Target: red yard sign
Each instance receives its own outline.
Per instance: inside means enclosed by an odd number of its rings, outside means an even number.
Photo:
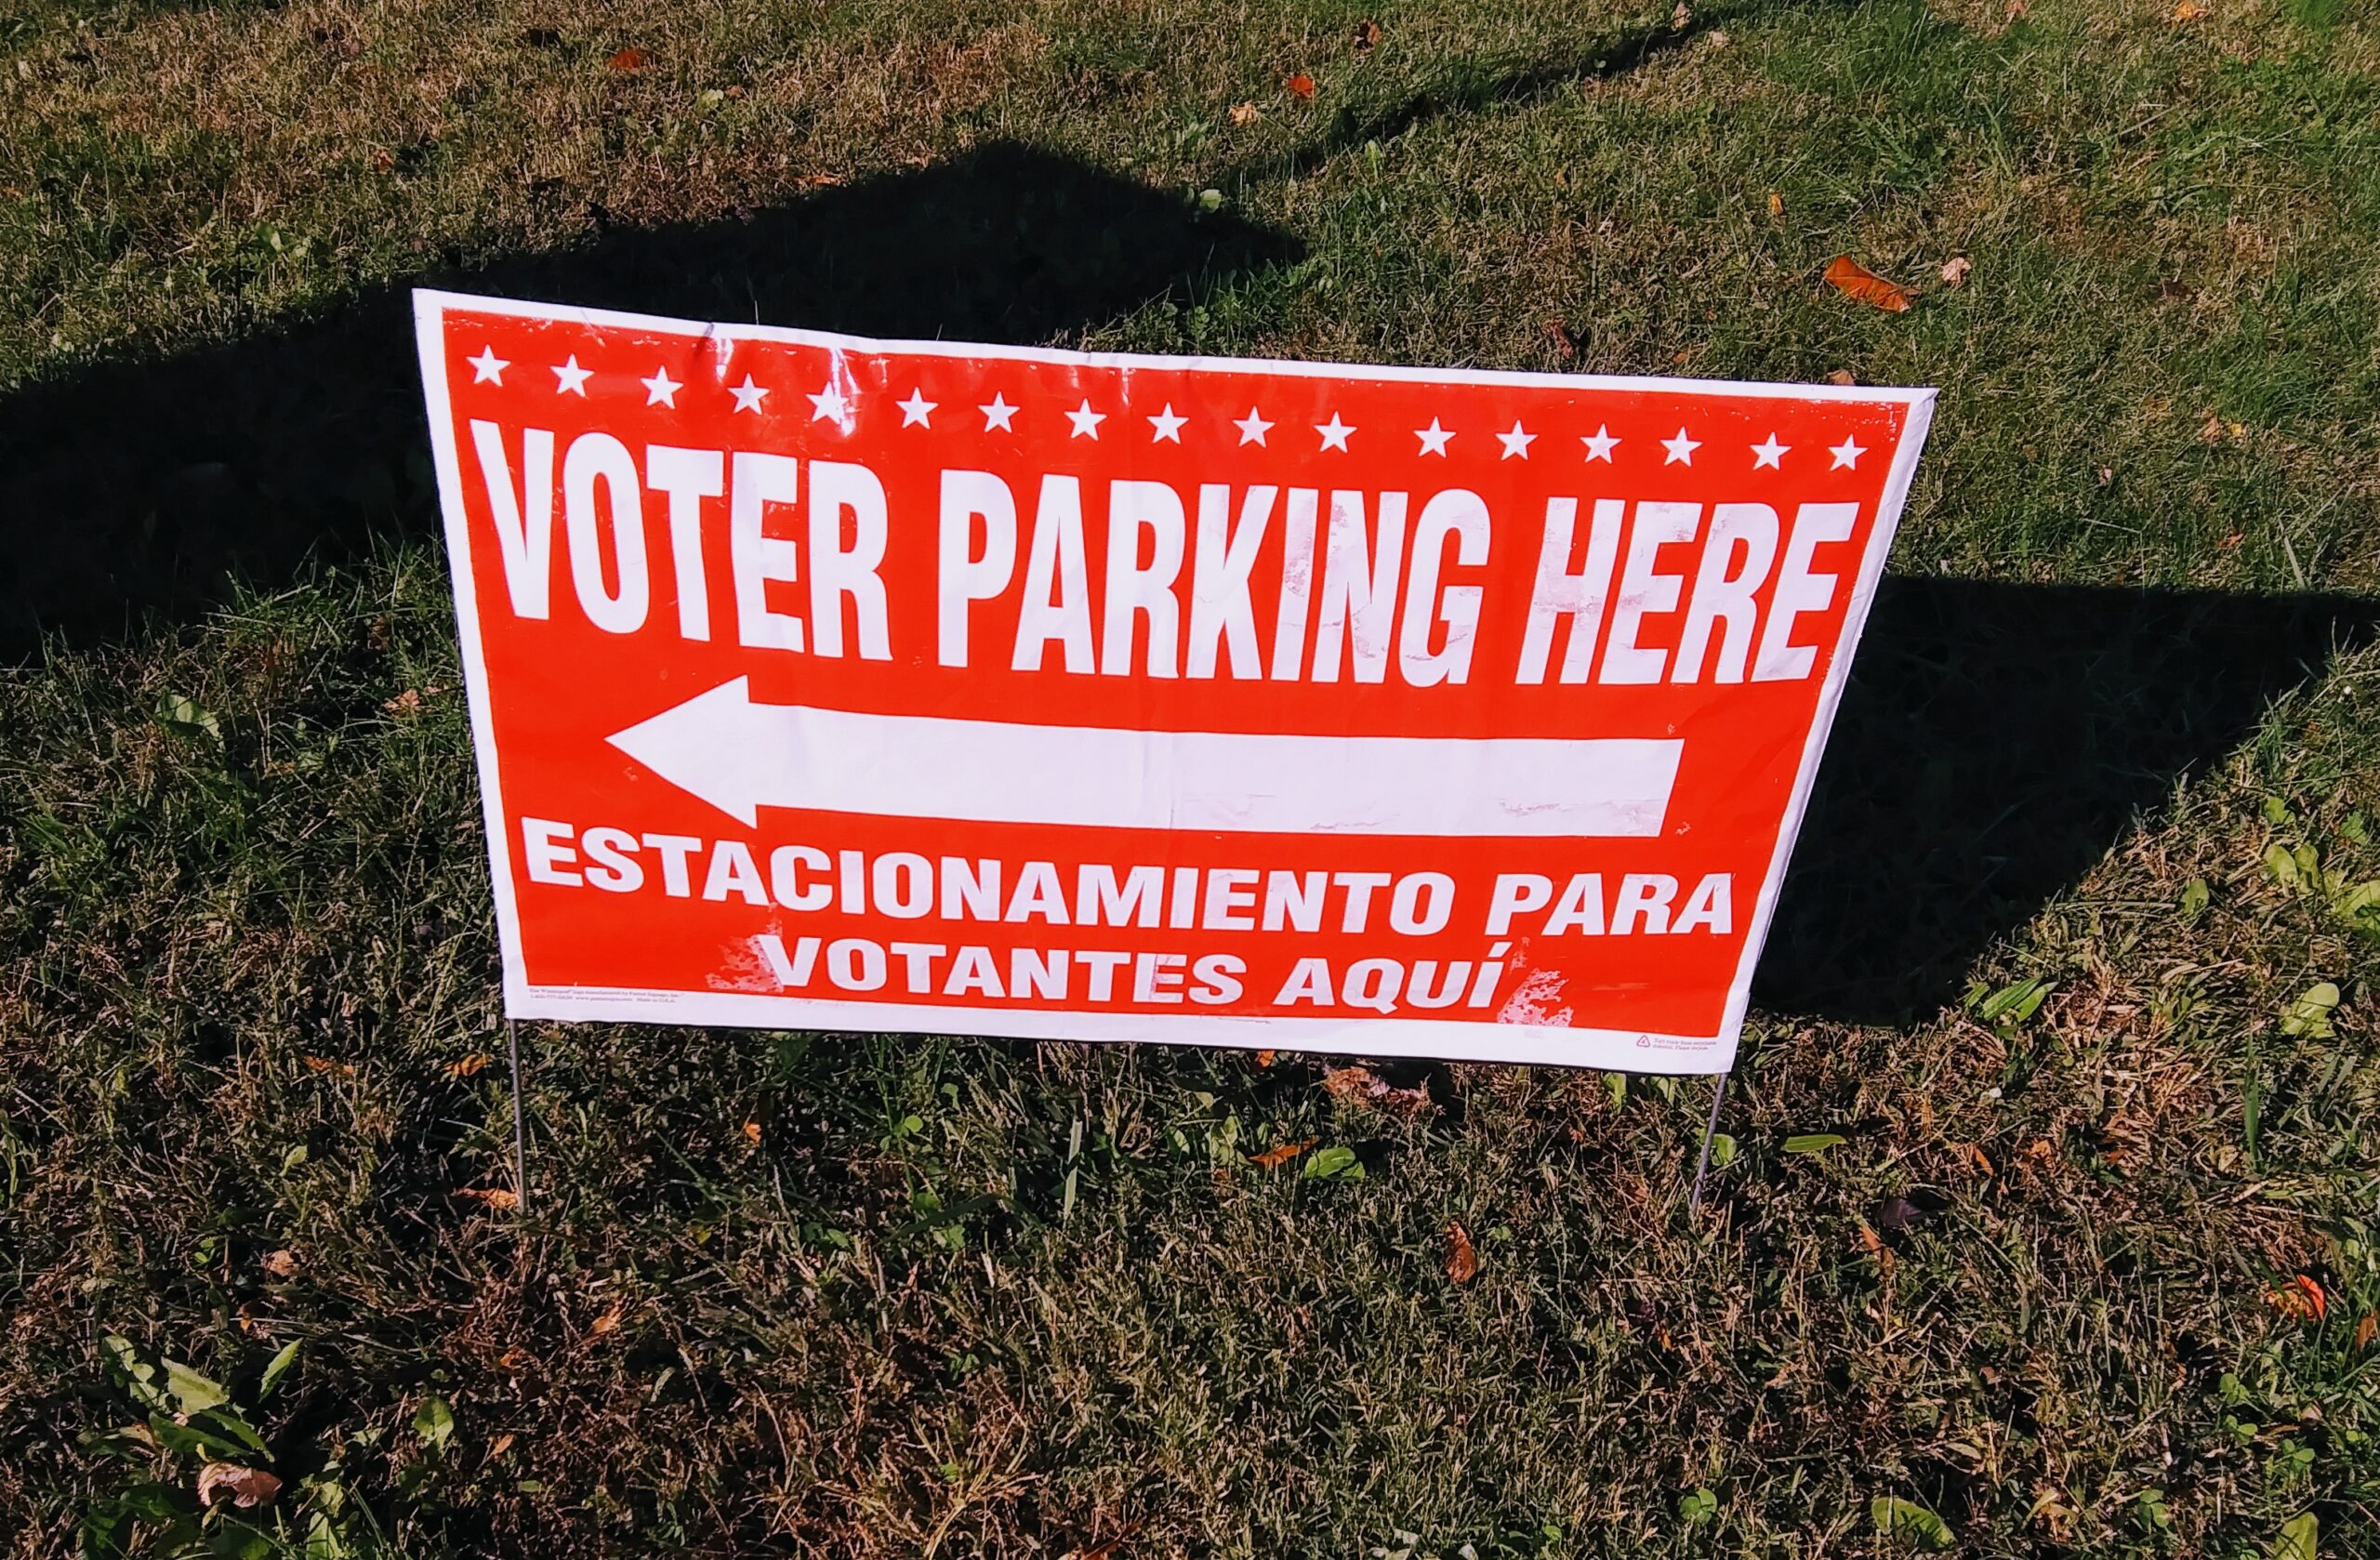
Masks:
[[[1932,392],[1157,358],[852,338],[420,293],[418,324],[512,1015],[1171,1041],[1713,1073],[1731,1064],[1751,976],[1822,745],[1924,434]]]

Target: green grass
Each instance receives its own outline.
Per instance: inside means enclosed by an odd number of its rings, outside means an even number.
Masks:
[[[469,1194],[509,1185],[510,1121],[487,892],[444,570],[403,465],[358,500],[333,448],[320,483],[272,496],[301,515],[364,509],[372,539],[121,632],[63,632],[0,680],[0,1535],[20,1556],[69,1553],[86,1517],[149,1501],[122,1540],[149,1553],[198,1459],[111,1434],[150,1410],[101,1342],[118,1335],[222,1383],[286,1485],[257,1518],[259,1552],[476,1554],[1133,1555],[1866,1555],[1924,1548],[1914,1501],[1966,1555],[2267,1555],[2309,1513],[2323,1557],[2380,1553],[2380,1352],[2356,1337],[2380,1302],[2380,1068],[2374,1048],[2380,651],[2358,643],[2207,747],[2184,774],[2080,729],[2076,791],[2128,797],[2050,894],[2017,893],[1989,945],[1952,946],[1975,989],[1897,1024],[1758,1010],[1723,1127],[1736,1147],[1699,1223],[1684,1210],[1706,1086],[1492,1066],[1429,1070],[1419,1113],[1336,1101],[1316,1060],[1117,1047],[587,1026],[523,1028],[533,1199],[525,1218]],[[1394,5],[1360,52],[1357,5],[963,4],[205,6],[11,1],[0,46],[0,457],[30,460],[12,409],[126,364],[198,365],[194,401],[260,393],[203,373],[376,288],[695,222],[723,253],[742,215],[835,198],[1015,140],[1289,241],[1280,258],[1185,274],[1061,333],[1094,347],[1945,386],[1894,566],[1906,580],[2371,596],[2380,579],[2380,24],[2367,0],[2219,0],[2189,22],[2161,3],[1756,0],[1707,6]],[[2053,665],[1937,761],[1980,765],[2090,668]],[[1924,292],[1907,316],[1866,312],[1817,283],[1841,251]],[[1306,1139],[1354,1150],[1361,1175],[1260,1168],[1250,1156]],[[2111,661],[2172,697],[2192,646],[2145,642]],[[11,549],[64,546],[86,518],[67,508],[0,521]],[[2320,1320],[2288,1316],[2267,1295],[2303,1273],[2327,1296]],[[1921,873],[1921,840],[1882,840],[1878,884]],[[1478,1276],[1448,1281],[1447,1224],[1476,1243]]]

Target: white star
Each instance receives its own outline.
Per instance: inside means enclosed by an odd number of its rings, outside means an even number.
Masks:
[[[1495,435],[1504,445],[1501,458],[1509,459],[1517,456],[1527,459],[1529,445],[1537,436],[1525,430],[1517,417],[1512,430]]]
[[[1611,451],[1621,440],[1608,434],[1607,424],[1602,424],[1594,435],[1582,436],[1582,442],[1587,447],[1586,461],[1599,460],[1612,464]]]
[[[1418,455],[1435,454],[1444,458],[1447,455],[1447,443],[1454,436],[1451,430],[1444,430],[1438,419],[1435,416],[1429,429],[1415,430],[1421,445]]]
[[[648,390],[648,405],[661,405],[674,408],[674,394],[683,385],[670,380],[664,367],[656,370],[655,376],[640,381]]]
[[[821,391],[806,393],[813,407],[813,420],[829,420],[847,428],[852,419],[852,407],[850,400],[838,386],[830,381]]]
[[[1691,464],[1691,453],[1699,446],[1699,442],[1689,438],[1685,429],[1681,428],[1675,437],[1659,442],[1667,452],[1664,464]]]
[[[910,397],[895,403],[903,413],[903,427],[915,426],[930,427],[930,414],[939,404],[923,399],[920,390],[914,388]]]
[[[592,372],[580,367],[573,353],[563,365],[555,365],[552,369],[558,377],[557,394],[570,393],[586,397],[585,383]]]
[[[1063,414],[1074,424],[1070,437],[1089,437],[1094,440],[1098,439],[1098,424],[1104,420],[1106,415],[1093,412],[1086,397],[1078,409]]]
[[[1265,445],[1265,434],[1274,424],[1262,418],[1258,408],[1252,406],[1249,415],[1245,419],[1234,419],[1234,424],[1240,431],[1241,437],[1239,443],[1243,445],[1252,443],[1261,446]]]
[[[1867,451],[1847,435],[1844,444],[1829,448],[1833,458],[1830,469],[1856,469],[1857,460]]]
[[[729,388],[735,403],[734,410],[738,412],[760,412],[761,403],[769,392],[767,388],[758,386],[748,373],[741,386]]]
[[[502,370],[509,365],[509,360],[502,360],[494,353],[492,346],[483,346],[483,352],[477,357],[465,359],[474,369],[474,383],[495,383],[500,385]]]
[[[1780,443],[1772,430],[1765,443],[1749,446],[1754,456],[1754,470],[1764,468],[1781,469],[1781,456],[1790,450],[1791,446]]]
[[[1013,431],[1012,420],[1019,408],[1006,403],[1002,395],[997,391],[993,403],[978,406],[985,418],[985,432],[996,429]]]
[[[1347,438],[1355,429],[1351,425],[1344,425],[1334,410],[1330,423],[1315,426],[1321,437],[1321,450],[1326,451],[1335,448],[1342,452],[1348,452]]]
[[[1174,414],[1169,402],[1160,414],[1147,417],[1153,428],[1152,443],[1166,441],[1180,443],[1179,430],[1188,420]]]

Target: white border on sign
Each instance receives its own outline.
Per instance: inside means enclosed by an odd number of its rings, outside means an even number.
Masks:
[[[1923,449],[1937,392],[1932,389],[1787,384],[1097,352],[946,341],[887,340],[788,327],[730,324],[416,288],[416,324],[480,780],[509,1018],[621,1021],[758,1027],[1157,1042],[1588,1067],[1653,1074],[1704,1075],[1731,1071],[1757,965],[1828,737]],[[447,311],[882,355],[922,354],[1101,366],[1663,393],[1901,405],[1909,411],[1874,522],[1716,1036],[1693,1037],[1610,1030],[1413,1019],[1121,1013],[853,1002],[735,992],[529,985],[509,861],[509,825],[502,796],[444,352],[444,316]]]

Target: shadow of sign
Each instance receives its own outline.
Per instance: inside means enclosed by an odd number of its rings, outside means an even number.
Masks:
[[[2276,695],[2320,674],[2334,653],[2372,642],[2380,602],[2333,595],[2264,596],[1888,577],[1883,584],[1857,657],[1754,987],[1762,1006],[1856,1022],[1901,1023],[1957,998],[1974,958],[2090,868],[2141,814],[2162,808],[2179,777],[2204,770],[2243,743]]]
[[[47,632],[73,645],[115,639],[144,618],[184,619],[221,602],[231,573],[269,588],[289,579],[308,559],[351,559],[378,537],[430,535],[437,523],[406,288],[389,286],[311,322],[154,362],[112,364],[20,390],[0,403],[0,659],[22,660]],[[743,219],[647,229],[608,228],[569,251],[428,271],[416,281],[499,295],[711,320],[752,320],[884,337],[1039,342],[1111,319],[1170,291],[1299,256],[1291,238],[1070,160],[1004,143],[928,168],[826,191]]]

